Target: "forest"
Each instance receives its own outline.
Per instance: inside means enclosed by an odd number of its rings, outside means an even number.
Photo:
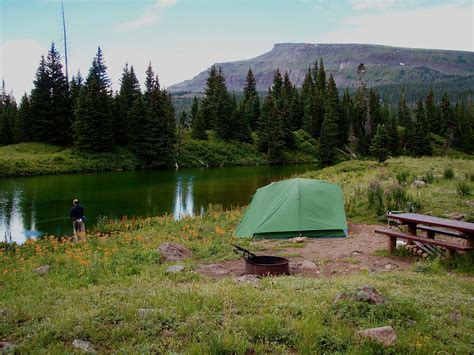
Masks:
[[[323,167],[347,158],[373,157],[382,162],[388,158],[400,155],[415,156],[428,156],[433,154],[433,142],[440,142],[445,150],[451,148],[467,153],[474,153],[474,107],[471,99],[461,97],[454,101],[450,100],[448,94],[430,91],[426,97],[418,97],[413,108],[407,102],[407,94],[402,88],[396,105],[366,86],[364,79],[366,71],[363,62],[357,67],[358,89],[352,90],[338,88],[331,73],[326,73],[322,58],[309,68],[302,87],[298,88],[290,81],[288,73],[282,73],[276,67],[273,84],[265,95],[260,95],[256,88],[255,77],[249,67],[242,94],[228,92],[223,72],[214,65],[210,70],[203,98],[194,97],[190,111],[183,111],[177,116],[170,93],[160,86],[159,80],[150,63],[147,70],[143,91],[133,66],[126,64],[121,77],[119,90],[113,93],[103,54],[99,46],[85,80],[79,72],[69,80],[64,73],[60,55],[53,42],[46,57],[41,57],[30,95],[24,93],[18,105],[3,83],[0,99],[0,146],[25,142],[40,142],[63,146],[72,146],[80,152],[112,152],[119,148],[125,148],[135,154],[144,168],[170,167],[175,165],[185,131],[196,141],[206,141],[211,133],[220,141],[250,143],[267,156],[269,164],[282,164],[282,151],[295,148],[295,132],[303,131],[314,139],[318,146],[318,159]],[[434,100],[438,94],[441,100]]]

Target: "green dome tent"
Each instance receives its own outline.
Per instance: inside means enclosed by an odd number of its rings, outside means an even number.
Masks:
[[[319,180],[296,178],[272,183],[257,190],[243,218],[236,229],[235,236],[240,237],[267,238],[289,238],[298,236],[315,237],[344,237],[348,228],[345,215],[342,191],[338,185]]]

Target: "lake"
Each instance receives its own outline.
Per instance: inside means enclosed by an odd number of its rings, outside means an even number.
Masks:
[[[7,239],[21,243],[30,238],[34,238],[44,234],[53,234],[59,236],[72,234],[72,224],[68,217],[73,198],[78,198],[85,209],[85,214],[88,220],[86,226],[90,229],[101,216],[118,218],[124,216],[156,216],[171,212],[177,219],[182,216],[202,213],[209,204],[219,204],[226,208],[248,205],[256,189],[273,181],[317,168],[309,165],[290,165],[285,166],[234,167],[218,168],[142,171],[31,177],[8,179],[0,179],[0,241]]]

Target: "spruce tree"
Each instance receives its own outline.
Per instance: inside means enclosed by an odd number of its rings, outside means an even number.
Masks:
[[[390,155],[393,156],[398,156],[400,153],[400,136],[398,130],[398,123],[396,118],[395,115],[391,115],[393,116],[389,119],[387,126],[387,130],[389,135],[389,140],[387,144],[389,149],[390,149]]]
[[[320,161],[322,166],[327,166],[335,163],[336,159],[336,150],[338,143],[338,132],[336,120],[337,118],[337,113],[334,109],[334,105],[328,104],[326,107],[325,117],[322,126],[321,130],[320,143]]]
[[[13,130],[14,122],[16,118],[17,114],[17,106],[13,96],[6,93],[5,84],[2,80],[2,87],[0,95],[0,146],[4,145],[8,145],[14,143]]]
[[[112,118],[112,101],[110,87],[110,81],[107,75],[102,52],[99,46],[96,56],[94,58],[83,88],[81,89],[75,109],[74,132],[75,143],[79,149],[89,151],[110,151],[115,148],[114,133]]]
[[[389,147],[390,141],[390,136],[384,124],[378,124],[377,129],[372,141],[370,149],[372,155],[381,163],[385,161],[389,157],[390,153]]]
[[[25,93],[21,99],[18,109],[18,113],[17,113],[13,131],[14,136],[14,140],[16,143],[25,142],[31,141],[33,133],[32,130],[32,123],[33,119],[31,115],[30,102],[27,94]]]
[[[432,132],[438,134],[442,133],[441,132],[440,119],[438,113],[436,105],[434,101],[434,96],[433,91],[431,88],[425,102],[426,120],[426,124],[427,124],[426,128],[428,132]]]
[[[249,69],[246,78],[244,86],[243,110],[242,113],[247,121],[251,130],[255,130],[257,127],[257,122],[260,115],[260,101],[258,91],[257,93],[256,80],[250,67]]]
[[[217,116],[217,105],[219,93],[219,80],[220,82],[219,74],[215,66],[212,66],[210,70],[209,75],[206,81],[205,95],[201,102],[201,108],[203,117],[205,121],[206,129],[214,129],[215,127]]]
[[[341,104],[339,98],[338,90],[332,74],[331,74],[328,80],[327,87],[326,106],[331,106],[331,111],[334,112],[334,119],[337,126],[337,144],[342,147],[347,141],[348,125],[342,109]]]
[[[45,58],[42,55],[40,62],[38,69],[37,69],[33,83],[33,87],[30,98],[31,114],[33,118],[32,129],[34,133],[33,137],[35,141],[47,141],[46,135],[49,135],[49,131],[45,132],[44,124],[50,122],[51,103],[50,96],[50,81],[48,75]]]
[[[131,126],[137,123],[132,120],[131,113],[133,105],[137,97],[141,95],[140,85],[135,73],[132,65],[129,69],[127,62],[122,73],[120,90],[115,99],[116,103],[116,114],[114,124],[114,133],[116,142],[121,145],[127,145],[130,140],[130,136]]]
[[[451,106],[450,100],[448,94],[444,93],[441,100],[440,104],[441,118],[442,130],[446,137],[446,142],[445,146],[448,148],[451,146],[454,140],[454,136],[456,128],[456,123],[453,110]]]
[[[195,96],[194,95],[192,102],[190,115],[189,119],[191,127],[192,127],[197,117],[199,109],[199,101],[197,97]]]
[[[401,90],[399,102],[398,113],[398,121],[401,126],[406,127],[411,126],[412,120],[410,113],[410,111],[407,106],[405,98],[405,94],[404,90]]]

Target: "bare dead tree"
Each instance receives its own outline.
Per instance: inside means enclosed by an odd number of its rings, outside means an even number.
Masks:
[[[63,30],[64,52],[65,50],[65,73],[67,82],[69,83],[68,70],[68,60],[67,41],[67,36],[66,25],[64,7],[64,0],[62,0],[61,3],[62,20]]]

